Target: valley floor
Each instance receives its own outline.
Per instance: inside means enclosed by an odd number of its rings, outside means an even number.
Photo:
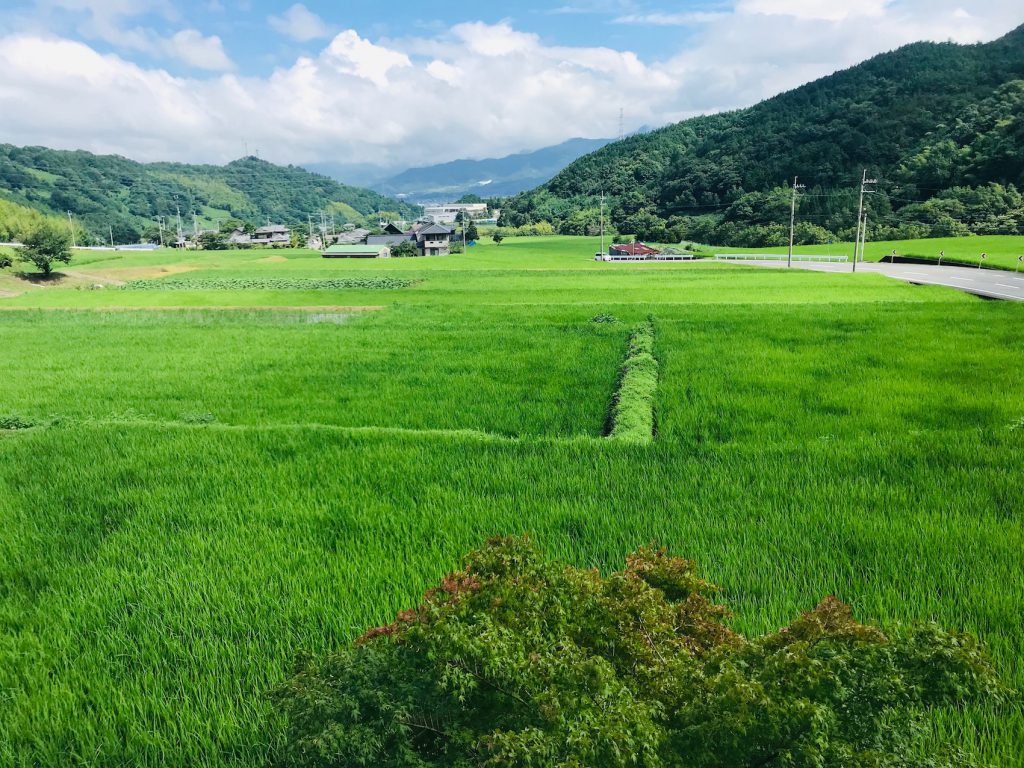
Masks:
[[[1024,689],[1024,528],[1021,524],[1024,438],[1024,304],[986,301],[946,288],[905,284],[874,274],[820,274],[720,264],[606,264],[593,262],[594,239],[545,238],[481,245],[462,256],[382,261],[326,261],[313,252],[93,253],[76,258],[63,279],[39,285],[0,275],[0,615],[0,764],[16,766],[263,766],[279,747],[282,732],[267,695],[301,652],[322,653],[395,616],[489,535],[528,533],[553,557],[606,569],[620,567],[625,553],[654,540],[698,562],[736,612],[733,625],[745,632],[774,631],[830,593],[851,604],[860,619],[886,624],[932,620],[982,636],[1008,684]],[[648,445],[623,445],[603,436],[630,329],[651,317],[661,371],[655,407],[657,437]],[[1000,766],[1023,765],[1024,710],[1013,703],[938,713],[930,737]]]

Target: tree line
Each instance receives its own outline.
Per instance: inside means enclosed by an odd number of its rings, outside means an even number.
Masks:
[[[0,146],[0,200],[46,215],[65,217],[69,211],[77,224],[79,244],[136,242],[163,217],[169,230],[175,230],[179,211],[185,228],[191,231],[194,211],[205,228],[227,219],[264,223],[270,221],[295,227],[306,226],[309,214],[324,210],[333,215],[336,224],[357,223],[376,218],[378,210],[393,211],[408,219],[417,216],[421,209],[365,189],[348,186],[295,166],[279,166],[250,156],[221,166],[163,163],[143,164],[117,156],[103,156],[81,151],[68,152],[39,147]],[[1,215],[0,228],[13,229]]]

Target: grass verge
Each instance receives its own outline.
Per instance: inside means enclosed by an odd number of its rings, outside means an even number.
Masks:
[[[649,320],[635,327],[630,337],[626,358],[623,364],[618,388],[611,408],[609,438],[634,443],[648,443],[652,441],[655,433],[654,401],[658,382],[658,362],[654,355],[654,342],[655,334],[653,322]]]

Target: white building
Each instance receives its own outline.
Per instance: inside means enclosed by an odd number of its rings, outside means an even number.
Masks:
[[[448,204],[424,207],[424,218],[438,224],[454,224],[459,213],[463,212],[472,219],[481,219],[487,217],[487,205],[483,203],[462,204],[458,203],[450,203]]]

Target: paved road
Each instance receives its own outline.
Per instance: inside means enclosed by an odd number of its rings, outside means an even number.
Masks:
[[[963,267],[909,264],[858,263],[857,272],[880,274],[915,284],[944,286],[991,298],[1024,301],[1024,273]],[[849,263],[805,262],[793,262],[793,268],[834,273],[850,273],[853,266]],[[785,268],[785,261],[743,261],[737,263],[776,268]]]

